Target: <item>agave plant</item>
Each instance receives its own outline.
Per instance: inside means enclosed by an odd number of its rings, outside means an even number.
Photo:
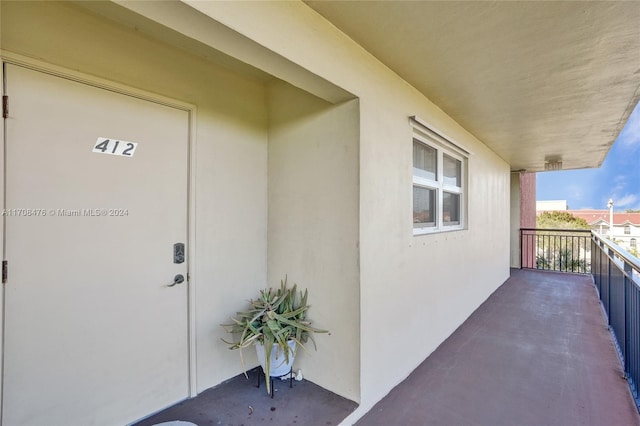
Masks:
[[[284,355],[284,362],[289,363],[290,357],[294,357],[298,347],[305,349],[304,345],[310,339],[317,350],[316,345],[311,333],[324,333],[328,331],[311,327],[311,322],[305,318],[309,307],[307,302],[308,290],[298,292],[296,283],[291,287],[287,286],[286,276],[278,289],[269,288],[260,291],[260,297],[250,301],[250,307],[247,311],[237,312],[237,317],[232,319],[233,323],[221,325],[231,333],[239,335],[239,339],[235,341],[222,340],[229,345],[230,350],[238,349],[244,373],[247,377],[242,354],[242,349],[258,342],[264,345],[265,363],[263,368],[268,392],[270,392],[270,374],[271,370],[270,355],[274,347],[277,347],[277,356]],[[290,341],[296,342],[295,349],[291,349],[288,343]]]

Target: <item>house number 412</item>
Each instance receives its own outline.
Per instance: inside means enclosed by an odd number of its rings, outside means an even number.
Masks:
[[[138,143],[107,138],[99,137],[96,143],[93,148],[92,152],[106,154],[130,157],[134,155]]]

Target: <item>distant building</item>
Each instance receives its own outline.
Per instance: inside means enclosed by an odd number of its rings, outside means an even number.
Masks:
[[[613,225],[611,238],[614,242],[627,250],[632,251],[637,250],[637,245],[640,240],[640,213],[620,213],[613,212]],[[594,210],[584,209],[582,210],[568,210],[567,212],[576,217],[585,219],[592,229],[600,233],[608,236],[610,227],[609,210],[605,209],[601,210]]]
[[[536,210],[537,216],[543,212],[556,211],[565,211],[576,217],[585,219],[592,229],[605,236],[609,237],[610,219],[610,214],[608,209],[597,210],[591,209],[569,210],[566,200],[549,200],[547,201],[536,201]],[[613,212],[613,225],[611,237],[615,243],[635,254],[638,249],[638,242],[640,242],[640,213],[617,213]]]
[[[546,200],[544,201],[536,201],[536,210],[538,214],[543,211],[564,211],[568,210],[567,200]]]

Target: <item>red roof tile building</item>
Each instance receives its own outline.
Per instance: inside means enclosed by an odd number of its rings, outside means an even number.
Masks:
[[[613,212],[613,233],[611,238],[614,242],[630,252],[637,257],[638,255],[638,243],[640,240],[640,212],[636,213],[631,213]],[[605,236],[609,236],[610,211],[606,209],[599,210],[593,209],[581,209],[579,210],[562,210],[571,214],[576,217],[585,219],[592,229]],[[548,210],[538,210],[538,214]]]

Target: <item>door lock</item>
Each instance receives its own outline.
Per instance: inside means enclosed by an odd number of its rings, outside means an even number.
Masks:
[[[185,258],[185,247],[184,243],[175,243],[173,253],[174,251],[174,264],[180,264],[184,262]]]

